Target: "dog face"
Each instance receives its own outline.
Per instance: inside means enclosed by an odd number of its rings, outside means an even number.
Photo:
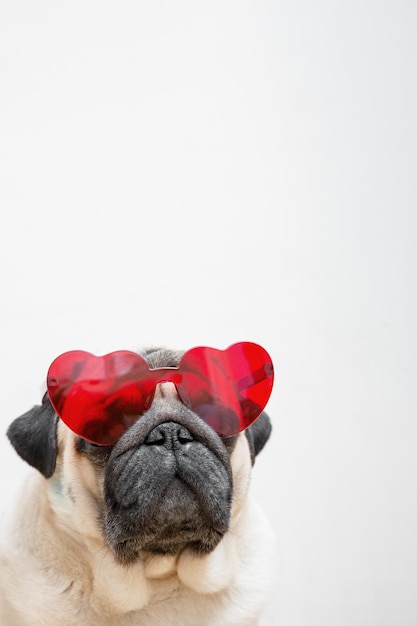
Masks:
[[[48,479],[48,492],[52,506],[62,525],[104,542],[111,549],[117,562],[126,565],[133,563],[145,555],[175,555],[187,549],[199,554],[206,554],[214,550],[229,528],[233,517],[244,503],[252,464],[269,437],[271,428],[269,419],[264,412],[248,430],[232,437],[223,438],[180,401],[172,383],[159,385],[151,406],[120,438],[113,446],[96,446],[76,436],[57,417],[49,401],[16,419],[9,428],[8,436],[19,455]],[[161,349],[142,352],[150,368],[177,367],[182,353]]]

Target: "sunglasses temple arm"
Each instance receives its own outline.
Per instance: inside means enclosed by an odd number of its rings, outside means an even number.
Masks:
[[[237,387],[240,392],[245,390],[272,376],[273,374],[273,368],[272,364],[268,363],[259,368],[250,374],[242,378],[237,381]]]

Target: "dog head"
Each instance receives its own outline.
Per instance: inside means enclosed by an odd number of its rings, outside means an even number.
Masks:
[[[222,437],[181,401],[171,383],[161,383],[158,388],[151,406],[112,446],[100,446],[90,443],[74,434],[57,416],[49,400],[14,420],[7,432],[9,439],[19,455],[46,477],[51,502],[58,515],[67,519],[61,522],[72,528],[76,526],[85,534],[99,536],[113,552],[117,562],[124,564],[134,563],[143,554],[176,555],[186,548],[201,554],[211,552],[229,530],[232,517],[245,502],[251,466],[270,436],[271,426],[268,416],[264,413],[245,431],[230,437]],[[182,353],[163,349],[151,349],[142,354],[150,368],[177,367]]]

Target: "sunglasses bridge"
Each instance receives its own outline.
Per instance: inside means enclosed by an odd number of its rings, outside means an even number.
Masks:
[[[147,383],[152,383],[152,399],[160,386],[167,384],[174,385],[175,391],[178,397],[183,401],[182,395],[180,394],[179,387],[181,384],[183,376],[179,369],[174,367],[170,368],[167,367],[163,368],[149,369],[145,378]]]

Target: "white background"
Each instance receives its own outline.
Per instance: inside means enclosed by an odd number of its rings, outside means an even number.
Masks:
[[[181,349],[203,344],[223,349],[237,340],[257,341],[266,347],[275,361],[277,383],[268,406],[275,432],[254,469],[253,488],[275,526],[279,548],[276,589],[262,626],[413,626],[417,623],[416,380],[416,150],[417,4],[412,1],[174,1],[31,1],[2,2],[0,13],[0,118],[1,426],[3,433],[12,419],[38,402],[49,361],[65,350],[82,348],[99,354],[158,343]],[[0,447],[2,498],[6,507],[26,469],[2,435]]]

